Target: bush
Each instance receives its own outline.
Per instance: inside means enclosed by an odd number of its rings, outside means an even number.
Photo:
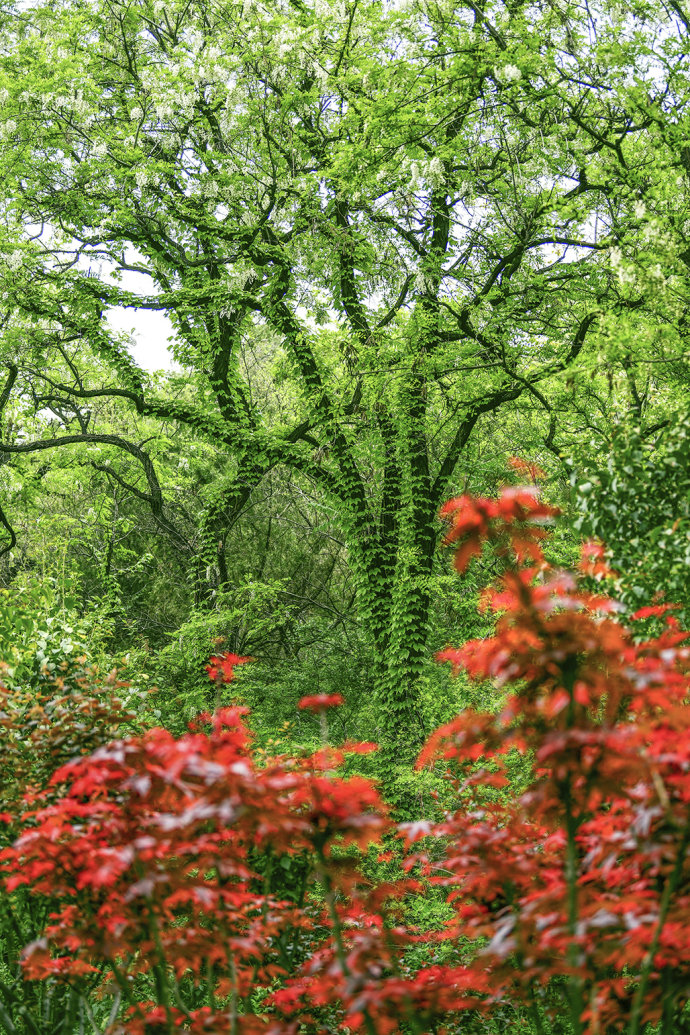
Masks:
[[[58,903],[41,937],[25,950],[25,978],[66,984],[86,1004],[95,990],[109,1004],[115,1032],[321,1033],[325,1032],[410,1033],[505,1030],[639,1035],[651,1023],[664,1035],[681,1030],[690,986],[690,863],[690,718],[687,634],[658,606],[643,608],[633,619],[666,618],[662,635],[645,641],[619,622],[617,604],[595,588],[608,574],[601,547],[585,546],[579,575],[554,570],[543,558],[544,525],[556,516],[530,489],[506,489],[498,501],[461,497],[444,508],[460,572],[488,540],[502,559],[503,574],[483,602],[497,617],[494,635],[443,651],[441,657],[474,679],[497,683],[505,697],[499,708],[465,711],[433,733],[418,762],[444,780],[454,804],[440,815],[395,825],[371,780],[341,774],[348,753],[371,749],[357,744],[291,757],[255,756],[241,709],[224,709],[202,718],[179,739],[161,729],[115,742],[59,768],[42,798],[24,816],[19,837],[3,854],[5,892]],[[507,761],[522,758],[521,793],[505,794]],[[229,678],[237,659],[229,656],[210,665],[215,680]],[[323,716],[338,700],[319,694],[302,703]],[[275,871],[289,872],[297,885],[288,896]]]
[[[118,694],[124,691],[131,700],[129,688],[119,683],[115,674],[102,681],[96,672],[85,667],[76,658],[38,670],[38,685],[22,683],[0,688],[0,727],[3,744],[0,759],[0,846],[10,846],[20,828],[34,825],[30,806],[35,801],[44,806],[60,797],[61,787],[50,779],[57,768],[79,756],[86,756],[125,730],[134,728],[135,716],[125,708]],[[48,1031],[70,1035],[76,1030],[83,989],[49,981],[37,983],[24,980],[21,959],[22,949],[43,935],[47,914],[65,902],[58,889],[39,897],[22,886],[13,891],[0,896],[0,1024],[10,1035]]]

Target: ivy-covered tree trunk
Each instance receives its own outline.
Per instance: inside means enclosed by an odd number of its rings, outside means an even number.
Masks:
[[[426,733],[419,697],[418,678],[428,658],[426,646],[430,603],[429,578],[431,571],[432,552],[426,556],[404,536],[391,545],[393,555],[387,565],[374,548],[364,564],[355,566],[358,578],[358,611],[363,627],[367,630],[374,652],[374,684],[371,689],[375,696],[379,717],[378,734],[384,752],[398,763],[412,761]],[[430,540],[435,539],[435,528],[430,533]]]
[[[396,403],[396,442],[390,446],[394,456],[396,513],[389,516],[382,513],[379,523],[387,564],[379,566],[374,577],[379,591],[380,623],[375,624],[377,668],[376,696],[380,715],[386,717],[382,732],[382,747],[388,758],[399,763],[412,761],[426,734],[419,693],[419,677],[427,658],[426,644],[431,597],[429,584],[438,529],[436,506],[429,477],[422,380],[413,376],[401,386]]]
[[[379,736],[386,767],[411,764],[429,731],[425,726],[420,690],[420,676],[430,659],[427,646],[431,600],[431,576],[441,529],[437,509],[449,488],[450,476],[479,416],[479,411],[467,416],[456,432],[453,444],[456,454],[432,481],[428,452],[427,388],[424,378],[414,373],[402,380],[389,409],[384,402],[379,403],[377,427],[383,457],[383,485],[376,512],[369,511],[367,521],[353,522],[350,528],[352,565],[359,585],[358,604],[362,624],[369,632],[375,650],[374,688],[379,718]],[[492,400],[491,405],[500,405],[505,399]]]
[[[432,557],[404,537],[401,543],[393,581],[387,588],[389,596],[388,627],[380,649],[376,691],[380,715],[386,718],[382,738],[383,756],[398,763],[412,763],[429,730],[425,726],[420,695],[419,680],[423,669],[428,662],[427,637],[431,598],[429,585]]]

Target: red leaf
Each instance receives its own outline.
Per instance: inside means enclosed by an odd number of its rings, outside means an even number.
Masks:
[[[205,667],[211,680],[227,683],[231,682],[234,678],[234,666],[250,662],[255,659],[249,656],[240,656],[229,652],[222,655],[211,657],[208,664]]]
[[[304,710],[316,712],[343,705],[345,701],[344,697],[340,694],[324,694],[310,695],[302,697],[298,703],[298,708]]]

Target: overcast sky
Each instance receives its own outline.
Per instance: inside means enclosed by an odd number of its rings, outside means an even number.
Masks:
[[[112,307],[107,314],[107,320],[112,329],[130,335],[132,339],[131,352],[135,360],[140,366],[149,371],[172,368],[175,364],[172,355],[169,350],[170,344],[167,339],[173,336],[173,326],[164,314],[152,310],[118,307]],[[137,294],[151,296],[151,279],[142,275],[131,272],[123,272],[117,286],[127,291]]]
[[[173,334],[172,326],[167,317],[160,313],[148,310],[125,309],[120,306],[109,310],[107,316],[108,323],[115,331],[122,331],[132,336],[133,340],[130,351],[137,364],[149,371],[172,368],[174,364],[167,339]]]

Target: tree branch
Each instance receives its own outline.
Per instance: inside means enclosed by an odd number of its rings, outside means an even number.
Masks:
[[[95,444],[112,445],[128,453],[140,462],[144,471],[149,488],[150,497],[148,501],[157,524],[183,549],[188,550],[188,544],[164,514],[162,490],[151,458],[141,447],[116,435],[93,433],[85,434],[70,434],[50,439],[43,439],[25,443],[14,444],[0,443],[0,453],[9,454],[22,454],[58,448],[68,445]]]

